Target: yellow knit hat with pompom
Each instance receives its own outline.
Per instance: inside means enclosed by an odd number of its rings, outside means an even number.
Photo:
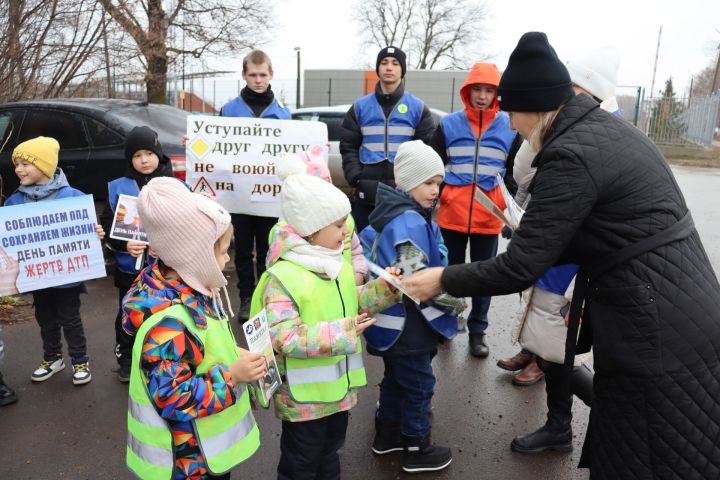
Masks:
[[[58,157],[60,146],[56,139],[49,137],[40,136],[21,143],[13,150],[12,157],[13,164],[16,165],[21,161],[26,161],[32,164],[46,176],[51,179],[53,178],[58,164]]]

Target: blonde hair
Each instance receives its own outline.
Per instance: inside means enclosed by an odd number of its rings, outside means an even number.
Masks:
[[[546,112],[538,112],[539,120],[531,132],[527,139],[528,142],[533,151],[539,152],[556,117],[564,105],[561,105],[558,109]]]
[[[273,72],[272,63],[270,57],[266,53],[261,50],[252,50],[249,54],[244,57],[243,62],[243,73],[247,72],[248,63],[252,63],[254,65],[268,64],[270,74],[274,73]]]

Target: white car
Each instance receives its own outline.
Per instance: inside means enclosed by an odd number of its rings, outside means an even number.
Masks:
[[[342,167],[342,160],[339,148],[339,144],[342,122],[351,105],[347,104],[344,105],[312,107],[301,108],[292,111],[292,120],[315,121],[321,121],[327,125],[329,142],[330,146],[328,163],[333,182],[336,186],[349,195],[352,190],[345,178]],[[432,108],[431,113],[436,123],[448,113]]]

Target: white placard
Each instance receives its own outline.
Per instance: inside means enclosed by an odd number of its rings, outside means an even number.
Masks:
[[[22,293],[106,276],[105,266],[101,244],[96,232],[96,216],[92,195],[85,195],[44,202],[37,202],[0,208],[0,295]]]
[[[275,175],[275,166],[279,158],[288,153],[298,153],[316,145],[326,145],[328,140],[327,126],[320,122],[265,119],[255,118],[190,115],[187,120],[188,141],[186,145],[186,181],[194,191],[204,191],[215,196],[216,200],[231,213],[241,213],[260,216],[280,217],[279,197],[281,185],[280,179]]]

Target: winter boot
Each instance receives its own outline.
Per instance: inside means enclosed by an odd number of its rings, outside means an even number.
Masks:
[[[249,315],[251,303],[252,299],[249,297],[241,298],[240,306],[237,315],[236,313],[236,318],[239,323],[243,323],[249,319]]]
[[[4,381],[2,373],[0,373],[0,406],[5,406],[17,402],[17,396],[13,389],[10,388]]]
[[[403,443],[400,434],[400,426],[399,422],[396,422],[385,420],[376,415],[375,420],[375,435],[372,446],[372,451],[378,455],[382,455],[396,451],[403,451]]]
[[[402,469],[406,472],[411,473],[417,473],[431,471],[438,471],[447,467],[452,462],[452,454],[450,448],[433,445],[431,444],[430,431],[423,437],[412,437],[401,435],[402,440],[404,447],[404,456],[402,465]]]
[[[522,453],[538,453],[548,450],[568,452],[573,450],[571,425],[572,415],[572,396],[567,393],[564,383],[563,365],[545,362],[544,366],[548,409],[547,420],[544,426],[532,433],[514,438],[511,444],[511,450]]]
[[[589,407],[592,407],[594,396],[594,392],[593,381],[594,375],[591,369],[587,365],[583,364],[581,366],[573,368],[571,380],[571,389],[573,393]]]

